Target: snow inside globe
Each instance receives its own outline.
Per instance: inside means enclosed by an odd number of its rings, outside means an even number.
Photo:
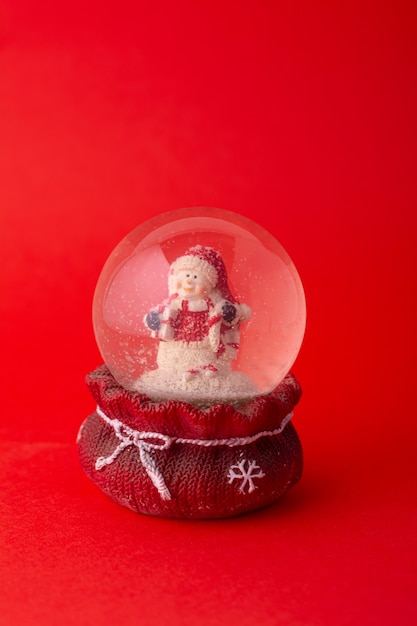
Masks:
[[[222,403],[241,406],[253,398],[271,393],[288,373],[298,354],[305,330],[306,310],[302,284],[293,262],[278,241],[262,227],[241,215],[214,208],[178,209],[161,215],[140,225],[121,241],[109,257],[99,278],[94,297],[93,318],[96,340],[105,363],[116,380],[127,390],[139,392],[154,401],[179,400],[201,407]]]

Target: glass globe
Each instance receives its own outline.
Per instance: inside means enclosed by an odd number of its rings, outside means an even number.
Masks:
[[[93,318],[96,340],[104,361],[117,381],[125,388],[143,393],[153,401],[182,400],[201,407],[220,402],[239,405],[257,396],[270,393],[288,373],[300,349],[305,329],[306,311],[303,287],[293,262],[277,240],[256,223],[235,213],[213,208],[178,209],[161,215],[140,225],[122,240],[109,257],[98,280],[93,303]]]

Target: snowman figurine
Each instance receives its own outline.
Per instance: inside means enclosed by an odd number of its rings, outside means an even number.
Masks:
[[[242,401],[255,392],[255,385],[244,373],[232,370],[232,363],[238,353],[240,341],[240,324],[250,318],[251,311],[248,305],[238,303],[229,289],[225,264],[220,254],[211,247],[197,245],[190,248],[172,263],[169,270],[168,285],[169,296],[160,304],[152,308],[144,318],[144,324],[159,342],[157,356],[157,369],[145,373],[136,384],[136,390],[146,393],[153,399],[182,399],[199,404],[209,403],[220,396],[223,401]]]

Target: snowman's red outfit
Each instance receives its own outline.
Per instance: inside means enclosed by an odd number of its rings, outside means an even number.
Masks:
[[[249,306],[239,304],[232,295],[228,286],[226,269],[220,254],[210,247],[196,246],[191,248],[171,265],[169,277],[170,297],[154,309],[145,317],[145,324],[152,330],[152,334],[161,340],[157,359],[158,367],[190,374],[201,373],[213,374],[218,371],[228,369],[239,347],[239,324],[250,316]],[[178,273],[185,270],[196,273],[194,277],[202,277],[206,287],[204,297],[194,297],[190,299],[175,291]]]
[[[207,298],[198,302],[198,308],[192,306],[194,303],[184,299],[180,303],[180,307],[177,311],[174,319],[170,318],[168,321],[171,325],[173,329],[173,337],[174,341],[184,341],[188,343],[194,341],[203,341],[209,334],[209,329],[222,320],[222,316],[219,314],[210,315],[213,310],[214,306],[211,299]]]

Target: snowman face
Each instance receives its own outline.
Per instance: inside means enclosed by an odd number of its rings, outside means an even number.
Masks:
[[[191,300],[195,300],[203,298],[207,296],[211,290],[211,286],[205,275],[201,271],[197,271],[192,269],[181,269],[175,275],[175,290],[182,299]]]

